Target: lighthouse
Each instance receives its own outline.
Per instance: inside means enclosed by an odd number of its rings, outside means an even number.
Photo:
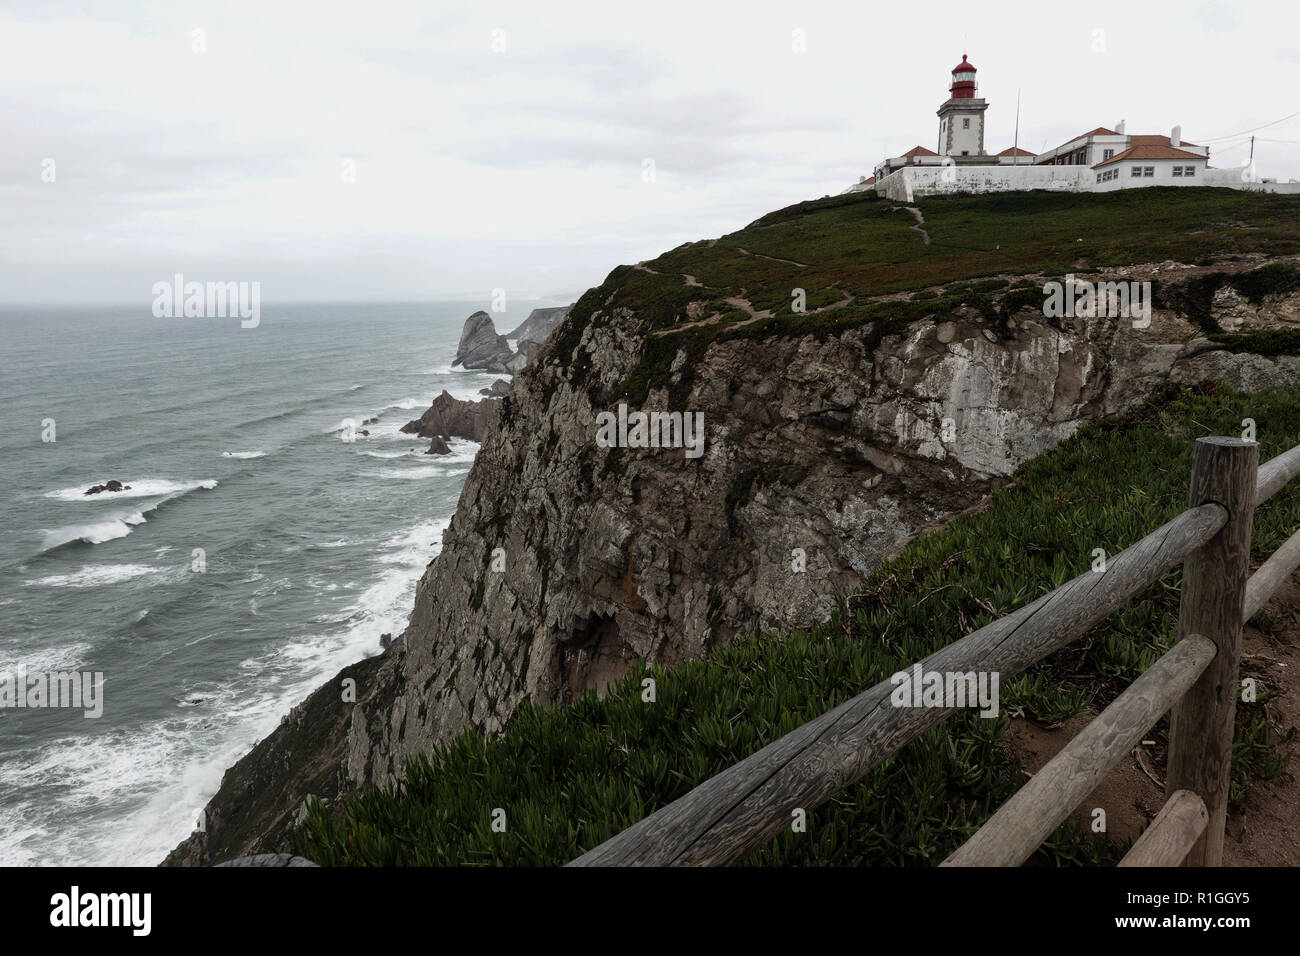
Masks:
[[[961,62],[952,69],[949,90],[950,95],[937,112],[940,122],[937,153],[946,156],[985,156],[984,137],[984,114],[989,104],[977,95],[976,67],[968,61],[967,55],[963,54]]]

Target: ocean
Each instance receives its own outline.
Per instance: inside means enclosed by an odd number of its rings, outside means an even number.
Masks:
[[[454,440],[452,456],[426,456],[427,441],[398,432],[443,389],[470,400],[499,376],[450,368],[463,322],[479,302],[263,305],[260,326],[244,330],[237,318],[156,318],[144,307],[0,310],[0,389],[7,417],[0,443],[0,675],[60,671],[103,672],[103,715],[93,719],[74,709],[0,708],[0,865],[155,865],[190,831],[225,769],[275,726],[289,709],[344,665],[380,651],[380,635],[404,630],[418,579],[438,550],[478,446]],[[499,332],[508,332],[534,308],[564,303],[526,302],[493,316]],[[85,496],[86,488],[115,478],[131,490]]]

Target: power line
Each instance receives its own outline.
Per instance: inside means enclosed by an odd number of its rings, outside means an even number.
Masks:
[[[1205,139],[1205,142],[1212,142],[1225,139],[1232,139],[1239,136],[1245,135],[1273,126],[1277,125],[1290,119],[1300,116],[1300,111],[1296,112],[1277,120],[1254,128],[1223,136]]]
[[[1250,138],[1244,138],[1232,143],[1215,146],[1215,153],[1221,153],[1228,152],[1246,145],[1250,142]]]

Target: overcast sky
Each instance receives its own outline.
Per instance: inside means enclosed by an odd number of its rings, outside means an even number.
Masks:
[[[949,72],[965,51],[979,70],[990,153],[1011,145],[1021,92],[1020,144],[1037,153],[1086,130],[1126,120],[1129,133],[1166,133],[1178,122],[1189,142],[1211,146],[1211,166],[1236,166],[1247,156],[1246,132],[1300,110],[1300,4],[1287,2],[1062,4],[798,2],[564,2],[189,0],[0,0],[0,302],[150,302],[152,284],[181,271],[189,280],[261,281],[263,301],[486,296],[495,287],[521,298],[579,293],[618,265],[649,258],[683,242],[731,232],[773,208],[843,190],[882,158],[921,144],[933,149]],[[1300,116],[1257,131],[1256,162],[1261,175],[1300,179]]]

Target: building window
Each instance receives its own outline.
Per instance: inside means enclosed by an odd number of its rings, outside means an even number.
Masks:
[[[1196,168],[1193,166],[1185,166],[1185,175],[1189,177],[1193,177],[1196,173]]]
[[[1113,149],[1104,149],[1103,152],[1103,160],[1107,160],[1113,157],[1115,150]]]
[[[1172,175],[1175,177],[1182,177],[1183,173],[1183,167],[1177,165],[1172,167]]]
[[[961,155],[965,156],[968,155],[969,155],[969,151],[962,151]]]
[[[1143,176],[1146,178],[1150,178],[1154,176],[1154,167],[1147,166],[1143,168]]]
[[[1139,166],[1135,166],[1131,168],[1131,177],[1140,177],[1142,174],[1142,168]]]
[[[970,118],[963,118],[963,129],[970,129]]]

